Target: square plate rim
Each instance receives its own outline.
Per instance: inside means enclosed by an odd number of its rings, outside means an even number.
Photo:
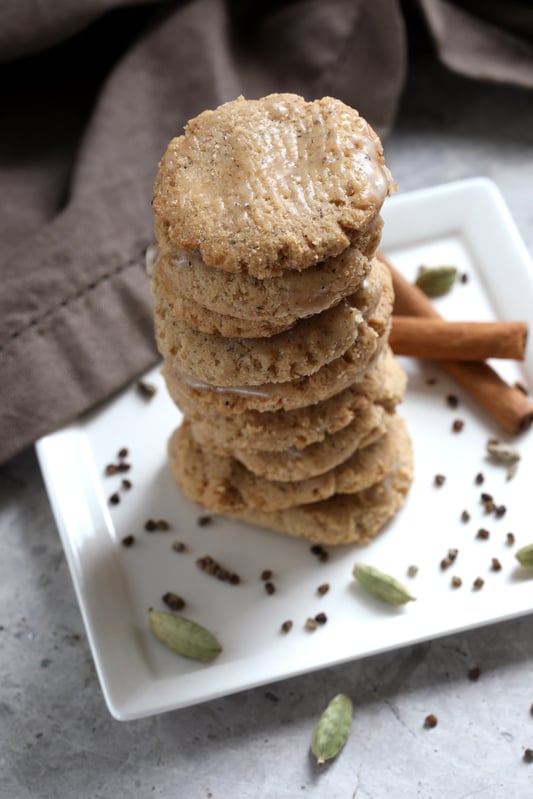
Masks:
[[[522,592],[524,601],[519,609],[504,602],[499,616],[481,622],[465,614],[463,624],[441,629],[426,629],[412,636],[401,633],[407,617],[395,617],[391,637],[385,645],[373,646],[362,652],[325,658],[320,664],[276,674],[261,673],[232,687],[228,684],[189,696],[184,702],[175,696],[171,701],[165,700],[165,680],[158,680],[158,690],[149,684],[128,693],[132,680],[120,688],[106,666],[106,647],[110,640],[95,623],[93,611],[84,588],[84,565],[78,561],[70,528],[72,520],[65,498],[66,489],[75,492],[70,498],[85,502],[83,521],[86,534],[90,535],[90,526],[96,524],[107,530],[112,523],[93,459],[78,458],[82,474],[72,475],[67,488],[56,480],[64,456],[90,447],[83,423],[91,412],[38,439],[35,448],[55,520],[65,553],[78,604],[105,701],[112,716],[118,720],[127,721],[199,703],[242,690],[344,662],[358,659],[418,642],[524,615],[531,611],[531,606],[526,607],[527,585],[516,586],[515,595]],[[487,177],[475,177],[399,194],[390,200],[384,212],[386,222],[382,249],[386,250],[398,246],[389,242],[391,235],[387,235],[387,219],[406,212],[405,208],[454,202],[459,198],[482,199],[498,220],[498,233],[504,237],[507,246],[512,247],[515,267],[523,274],[533,292],[530,256],[498,187]],[[106,577],[113,580],[113,599],[127,614],[127,604],[120,590],[120,576],[111,536],[108,536]],[[454,227],[443,222],[438,232],[430,232],[426,237],[441,235]],[[472,233],[466,221],[461,228],[467,236]],[[146,675],[139,672],[135,675],[141,683]],[[421,237],[411,236],[413,242],[420,241]],[[97,413],[105,412],[106,403]],[[101,535],[95,545],[101,546]],[[92,492],[87,493],[87,485],[91,486]],[[174,679],[183,682],[183,675]],[[121,643],[128,643],[126,636]]]

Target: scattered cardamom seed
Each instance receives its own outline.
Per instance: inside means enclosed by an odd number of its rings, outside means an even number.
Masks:
[[[182,597],[178,595],[173,592],[169,591],[163,595],[162,600],[171,610],[175,611],[182,610],[185,606],[185,601]]]
[[[533,544],[528,544],[521,548],[515,553],[515,557],[522,566],[527,567],[533,567]]]
[[[214,635],[204,627],[186,618],[167,611],[156,611],[150,608],[148,612],[150,629],[155,638],[176,654],[202,661],[212,661],[221,653],[222,647]]]
[[[351,728],[353,709],[352,701],[347,694],[336,694],[321,715],[313,733],[311,748],[312,753],[317,759],[317,765],[323,765],[326,761],[335,757],[343,748],[348,738]]]
[[[362,587],[369,593],[375,597],[391,605],[399,606],[416,599],[408,590],[405,586],[393,577],[367,564],[359,563],[355,563],[353,570],[353,575]]]
[[[141,395],[142,395],[147,399],[151,399],[156,394],[157,390],[156,386],[153,384],[143,380],[138,380],[137,385],[139,391]]]
[[[289,633],[293,626],[293,624],[292,620],[287,620],[282,623],[281,628],[282,632],[285,633]]]
[[[429,297],[439,297],[449,292],[455,282],[457,275],[457,267],[448,265],[430,267],[420,266],[416,280],[415,285],[420,289]]]

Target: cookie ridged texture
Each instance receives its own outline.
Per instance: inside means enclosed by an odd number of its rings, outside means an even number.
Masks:
[[[297,481],[283,481],[269,480],[253,474],[235,459],[205,451],[194,439],[189,423],[185,421],[174,433],[169,443],[169,455],[174,478],[188,498],[202,504],[208,511],[232,514],[241,511],[252,510],[275,511],[324,500],[338,493],[357,493],[383,480],[410,450],[410,443],[403,421],[396,415],[392,415],[389,421],[386,433],[373,443],[361,448],[342,463],[320,475]]]
[[[165,251],[176,250],[197,251],[206,265],[238,273],[270,277],[286,269],[302,270],[341,252],[365,232],[378,215],[384,200],[394,186],[385,163],[380,139],[358,112],[333,98],[327,97],[311,102],[293,94],[273,94],[258,100],[239,98],[212,111],[205,111],[187,124],[183,135],[171,141],[161,162],[155,184],[153,202],[157,243]]]

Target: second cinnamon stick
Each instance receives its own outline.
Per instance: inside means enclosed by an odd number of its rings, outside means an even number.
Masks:
[[[443,319],[393,315],[390,343],[395,354],[438,360],[480,361],[490,358],[502,358],[518,360],[524,360],[528,328],[526,322],[471,322],[467,321],[451,322]]]

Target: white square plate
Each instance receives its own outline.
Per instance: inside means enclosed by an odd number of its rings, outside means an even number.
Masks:
[[[530,498],[533,439],[530,432],[516,442],[523,456],[515,478],[507,482],[505,469],[485,460],[486,439],[502,432],[436,366],[404,358],[410,384],[401,411],[413,437],[416,462],[415,481],[405,507],[369,547],[332,549],[328,563],[319,562],[305,542],[215,516],[208,526],[197,525],[201,511],[178,493],[166,464],[166,441],[181,417],[167,395],[157,369],[145,377],[159,387],[156,396],[147,402],[133,386],[93,413],[37,442],[37,451],[72,576],[105,699],[114,718],[126,720],[174,709],[254,686],[403,645],[530,612],[533,605],[531,579],[516,565],[514,550],[532,539]],[[399,196],[386,203],[383,251],[411,279],[420,264],[454,263],[469,276],[436,305],[448,319],[488,320],[498,318],[531,320],[533,305],[533,273],[527,252],[498,190],[486,179],[475,179]],[[171,590],[187,599],[186,615],[213,631],[224,645],[222,655],[206,665],[173,655],[151,637],[147,627],[147,607],[164,608],[160,597]],[[398,610],[362,594],[350,576],[356,559],[370,563],[408,583],[418,600]],[[197,569],[195,559],[208,554],[241,576],[241,585],[222,583]],[[507,380],[533,383],[533,351],[524,365],[499,362],[497,368]],[[122,446],[129,448],[130,473],[108,477],[103,472]],[[488,492],[508,510],[502,518],[484,515],[479,492]],[[168,519],[172,530],[150,534],[143,530],[147,518]],[[312,633],[304,627],[307,617],[325,611],[329,621]],[[460,551],[454,566],[443,572],[439,563],[452,546]],[[271,568],[277,592],[268,596],[259,575]],[[183,540],[188,550],[180,555],[171,549],[173,540]],[[452,393],[461,398],[458,409],[450,409],[445,397]],[[289,635],[280,633],[280,625],[289,618],[295,623]],[[465,421],[462,433],[450,432],[455,417]],[[136,545],[126,549],[120,542],[128,534],[135,535]],[[110,507],[108,497],[118,489],[121,503]],[[475,537],[480,526],[491,532],[487,541]],[[462,588],[451,588],[451,574],[462,577]],[[133,481],[131,491],[119,489],[123,476]],[[516,533],[516,547],[506,545],[506,532]],[[330,592],[319,597],[316,587],[329,582]],[[478,575],[486,581],[482,590],[471,589]],[[415,579],[405,575],[411,563],[419,567]],[[446,475],[444,486],[434,486],[435,473]],[[502,571],[491,570],[491,558],[500,559]],[[473,482],[478,471],[486,476],[482,487]],[[463,509],[472,514],[469,524],[460,520]]]

